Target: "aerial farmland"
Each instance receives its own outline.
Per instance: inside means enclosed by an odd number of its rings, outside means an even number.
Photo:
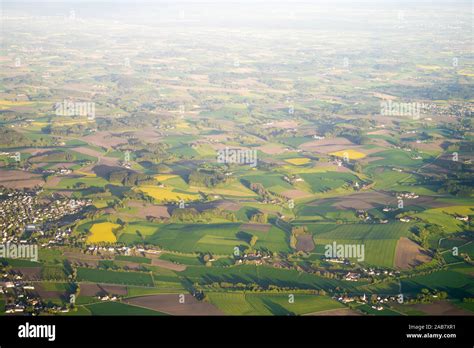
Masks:
[[[270,10],[197,5],[137,8],[124,5],[99,11],[87,6],[63,4],[47,6],[8,3],[3,7],[0,70],[0,252],[0,313],[6,315],[115,316],[257,316],[342,316],[474,315],[474,179],[473,86],[474,68],[470,4],[461,1],[461,10],[441,1],[435,5],[377,6],[360,10],[321,8],[306,2],[289,11],[280,4]],[[236,10],[246,12],[245,20],[232,16]]]

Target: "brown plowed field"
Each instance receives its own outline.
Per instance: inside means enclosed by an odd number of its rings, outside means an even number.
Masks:
[[[153,295],[136,297],[125,300],[125,302],[134,305],[154,310],[173,315],[223,315],[224,313],[210,303],[198,301],[192,296],[188,294],[184,294],[184,303],[179,303],[179,294],[162,294],[158,295]]]
[[[412,306],[413,309],[421,311],[429,315],[445,315],[464,316],[469,315],[473,317],[474,313],[465,310],[457,307],[451,303],[444,301],[433,302],[435,303],[423,304],[416,304]]]
[[[405,237],[401,237],[398,241],[395,256],[395,267],[402,269],[409,269],[421,264],[431,261],[431,256],[417,244],[411,240]]]
[[[128,294],[127,287],[118,285],[106,285],[87,283],[80,283],[80,295],[87,296],[95,296],[108,294],[115,295],[124,296]]]
[[[271,226],[270,224],[263,224],[249,223],[245,223],[240,226],[240,229],[244,231],[250,231],[267,232],[270,230]]]
[[[41,186],[45,183],[43,179],[39,176],[25,171],[17,170],[2,170],[0,173],[0,185],[10,188],[31,188],[37,185]]]
[[[185,270],[186,269],[186,265],[176,264],[169,261],[153,258],[151,264],[154,266],[156,266],[171,270],[180,272]]]
[[[16,267],[12,269],[15,271],[19,271],[23,276],[23,280],[40,280],[41,278],[41,267]]]
[[[315,247],[312,235],[301,235],[297,237],[296,249],[299,251],[303,251],[308,252],[312,251]]]

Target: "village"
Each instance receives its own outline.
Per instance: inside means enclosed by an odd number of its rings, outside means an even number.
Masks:
[[[67,231],[60,232],[56,229],[50,230],[51,223],[59,221],[65,216],[77,214],[84,208],[92,204],[90,200],[81,200],[65,198],[55,198],[51,197],[43,198],[38,198],[43,190],[33,191],[8,191],[2,190],[0,193],[0,229],[2,233],[2,243],[27,243],[29,238],[34,234],[41,236],[49,236],[52,231],[53,237],[50,242],[61,240],[61,236]]]
[[[52,303],[46,303],[36,291],[34,282],[24,280],[24,276],[20,272],[12,270],[0,265],[0,272],[1,276],[0,285],[0,293],[5,300],[5,314],[27,314],[35,316],[43,313],[56,314],[69,312],[70,307],[66,305],[60,305]]]

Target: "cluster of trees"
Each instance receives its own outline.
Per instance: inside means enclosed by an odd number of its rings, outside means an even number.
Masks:
[[[127,104],[121,103],[120,106],[125,112],[132,113],[129,115],[125,115],[120,117],[114,118],[96,118],[97,128],[100,130],[115,130],[122,129],[139,128],[143,129],[156,127],[160,125],[164,120],[153,117],[146,111],[142,112],[138,110],[140,108],[145,109],[149,109],[151,105],[142,104],[141,106],[137,107]],[[117,104],[122,101],[118,100]]]
[[[369,138],[365,135],[361,129],[346,129],[341,131],[338,135],[346,138],[355,144],[359,145],[363,145],[368,143],[369,142]]]
[[[30,158],[29,161],[34,162],[69,162],[73,161],[74,157],[70,152],[64,151],[53,151],[51,152]]]
[[[441,193],[449,193],[456,196],[464,196],[468,197],[474,195],[474,179],[473,181],[474,174],[466,170],[466,172],[453,173],[450,177],[445,178],[441,183],[441,187],[438,191]]]
[[[237,221],[237,218],[233,212],[216,208],[212,209],[205,210],[200,212],[193,208],[178,208],[173,210],[170,217],[169,222],[205,222],[210,221],[215,218],[221,218],[233,222]]]
[[[306,226],[293,226],[291,229],[290,243],[290,247],[291,247],[294,249],[296,249],[297,239],[298,236],[304,234],[308,231]]]
[[[27,146],[30,144],[30,140],[20,133],[17,132],[11,129],[6,128],[4,127],[0,127],[0,146],[5,147],[16,147]]]
[[[417,234],[418,240],[421,246],[426,249],[430,248],[429,240],[430,242],[431,236],[440,236],[445,235],[445,233],[442,228],[438,225],[434,224],[425,224],[424,226],[420,227],[417,228]]]
[[[204,128],[221,129],[221,125],[218,121],[207,118],[203,118],[196,121],[195,124],[198,129],[200,128]]]
[[[264,188],[262,184],[258,183],[250,183],[249,188],[256,193],[265,201],[267,201],[271,200],[271,194]]]
[[[152,177],[144,174],[123,170],[118,171],[114,171],[110,172],[108,176],[108,180],[112,182],[119,182],[126,186],[134,186],[142,184],[151,184],[155,182],[155,179]]]
[[[429,289],[423,288],[419,294],[417,295],[415,299],[412,299],[408,302],[415,303],[430,303],[434,300],[443,300],[447,298],[448,296],[447,292],[443,291],[433,290],[435,291],[430,291]]]
[[[200,254],[199,258],[203,264],[204,263],[207,267],[210,267],[212,265],[211,260],[213,260],[213,257],[211,253],[204,253]]]
[[[283,286],[272,284],[267,285],[254,283],[243,283],[239,282],[235,283],[227,282],[215,282],[205,285],[206,288],[215,289],[229,289],[250,291],[257,292],[263,292],[261,291],[270,292],[276,292],[274,293],[282,292],[286,292],[290,291],[296,293],[310,294],[321,295],[327,295],[326,291],[322,289],[316,290],[303,290],[293,287]],[[200,287],[202,286],[196,283],[195,284],[196,287]]]
[[[299,235],[304,234],[308,231],[307,226],[300,225],[302,226],[293,226],[291,230],[292,234]]]
[[[258,212],[260,213],[256,213],[251,216],[250,221],[252,222],[264,224],[268,222],[268,214],[266,213]]]
[[[353,167],[353,171],[358,173],[362,173],[363,172],[363,168],[362,165],[359,161],[355,161]]]
[[[61,136],[68,136],[75,135],[80,136],[85,134],[90,131],[90,127],[86,125],[81,124],[76,124],[61,126],[53,126],[49,125],[49,126],[43,128],[42,131],[47,134],[51,134]]]
[[[157,143],[155,144],[144,144],[142,149],[134,151],[134,153],[136,156],[136,161],[140,162],[161,163],[170,159],[174,156],[168,151],[169,145],[162,143]],[[139,144],[134,144],[137,145]]]
[[[420,229],[418,233],[418,238],[419,236],[421,246],[426,249],[427,248],[429,247],[429,241],[430,231],[426,228],[424,227]]]
[[[255,245],[258,240],[258,236],[252,235],[252,236],[249,243],[252,249],[253,248],[254,248]]]
[[[220,184],[229,182],[231,179],[223,173],[218,172],[213,170],[198,169],[191,172],[188,177],[188,183],[193,186],[215,187]]]

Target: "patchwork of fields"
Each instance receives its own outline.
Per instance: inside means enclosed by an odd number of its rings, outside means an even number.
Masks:
[[[14,247],[0,256],[0,315],[377,315],[474,314],[474,106],[471,4],[467,1],[398,1],[364,1],[354,6],[304,1],[251,2],[188,2],[184,5],[151,1],[143,6],[131,1],[112,2],[74,1],[74,10],[63,0],[52,4],[23,1],[2,3],[2,43],[0,103],[0,232],[3,244]],[[285,332],[289,335],[310,336],[308,332]],[[156,341],[160,343],[161,327],[156,326]],[[247,344],[244,332],[239,343]]]

